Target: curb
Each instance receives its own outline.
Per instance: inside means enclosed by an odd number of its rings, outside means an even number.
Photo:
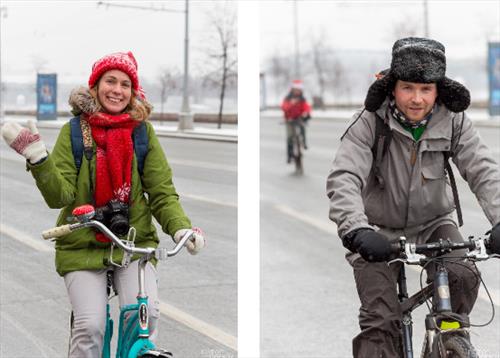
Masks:
[[[238,143],[238,138],[236,134],[223,134],[200,132],[193,130],[178,131],[174,129],[159,128],[159,127],[152,124],[158,137],[169,137],[189,139],[200,140],[223,142],[234,143]],[[51,122],[47,121],[37,121],[37,127],[40,128],[58,129],[62,127],[66,122],[60,121],[55,121]]]
[[[496,120],[494,119],[490,120],[484,119],[471,119],[471,120],[475,127],[496,128],[500,128],[500,120]],[[340,117],[336,116],[332,117],[325,117],[322,116],[318,117],[312,117],[311,120],[313,122],[316,120],[322,120],[340,122],[347,123],[352,120],[352,117],[346,118],[348,117]],[[261,113],[261,118],[278,119],[283,119],[282,115],[273,114],[269,114]]]

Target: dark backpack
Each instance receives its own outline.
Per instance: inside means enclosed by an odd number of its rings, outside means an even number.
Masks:
[[[384,191],[385,184],[380,172],[380,168],[383,158],[387,152],[392,139],[392,131],[386,121],[376,113],[374,113],[376,118],[375,139],[371,149],[373,156],[373,163],[372,170],[376,180],[380,189]],[[463,218],[455,178],[449,160],[454,154],[453,149],[453,145],[450,145],[450,151],[443,151],[443,155],[444,165],[450,181],[459,224],[459,226],[463,226]],[[341,138],[341,141],[353,124],[354,125],[364,112],[364,108],[363,110],[356,119],[346,131]],[[464,113],[462,113],[462,120],[456,146],[460,140],[464,119]],[[452,122],[452,142],[455,135],[454,116]]]
[[[70,119],[70,126],[72,150],[77,171],[79,171],[82,163],[82,159],[84,152],[88,161],[90,161],[93,155],[93,148],[91,144],[85,146],[81,125],[80,116]],[[140,125],[135,128],[132,134],[134,146],[134,151],[136,155],[138,170],[141,177],[143,174],[144,164],[148,149],[149,139],[148,139],[146,126],[144,122],[141,122]]]

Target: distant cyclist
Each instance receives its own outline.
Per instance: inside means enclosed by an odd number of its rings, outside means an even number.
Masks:
[[[127,234],[129,226],[133,226],[138,234],[134,244],[138,247],[158,247],[159,239],[152,217],[157,220],[164,232],[171,235],[177,243],[192,226],[179,201],[179,197],[172,181],[172,172],[153,127],[147,120],[153,108],[146,99],[139,83],[136,61],[132,52],[110,54],[96,61],[92,68],[87,87],[79,87],[72,92],[69,101],[74,115],[79,117],[79,125],[84,142],[90,144],[90,158],[82,156],[81,168],[77,167],[72,149],[73,127],[68,123],[63,126],[56,142],[49,154],[33,122],[30,130],[12,122],[6,123],[2,128],[2,136],[11,147],[26,158],[27,169],[31,172],[41,193],[49,207],[61,209],[57,225],[66,224],[74,208],[83,204],[92,203],[103,216],[102,220],[112,232],[122,237]],[[110,242],[103,234],[88,229],[71,232],[56,242],[55,262],[57,272],[64,278],[74,317],[70,339],[69,358],[101,357],[105,329],[107,271],[114,271],[114,284],[119,294],[120,306],[135,304],[138,287],[136,257],[128,267],[115,267],[110,260]],[[158,334],[157,326],[159,318],[158,279],[154,265],[149,261],[145,274],[145,284],[149,297],[149,319],[150,339],[154,341]],[[149,145],[140,174],[132,135],[139,126],[145,126],[145,135]],[[203,248],[205,242],[201,231],[197,228],[194,240],[187,245],[188,251],[194,255]],[[121,262],[122,252],[116,249],[113,262]]]
[[[287,135],[287,163],[290,163],[292,158],[292,146],[293,128],[292,121],[298,121],[301,129],[301,133],[303,138],[304,148],[307,149],[306,135],[305,130],[305,125],[310,118],[311,111],[311,107],[303,95],[303,83],[299,80],[294,80],[290,91],[283,101],[281,107],[284,113]]]

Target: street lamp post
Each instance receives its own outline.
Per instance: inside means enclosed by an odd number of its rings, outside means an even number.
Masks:
[[[189,0],[185,0],[185,36],[184,59],[184,72],[183,87],[184,85],[183,98],[181,112],[179,116],[179,122],[178,129],[180,130],[193,129],[193,117],[190,111],[189,100],[189,94],[188,90],[189,86],[188,66],[189,62],[188,59],[189,37],[188,38],[189,30],[188,23],[189,15]]]
[[[424,34],[426,38],[429,38],[429,32],[428,13],[428,2],[427,0],[423,0],[424,10]]]
[[[294,0],[294,32],[295,54],[295,77],[296,79],[300,79],[300,61],[299,42],[298,23],[297,4],[297,0]]]
[[[0,58],[0,121],[2,121],[4,116],[4,99],[5,101],[4,94],[4,88],[2,80],[2,74],[1,55]],[[1,7],[0,8],[0,18],[7,18],[7,7],[3,6]],[[1,38],[0,40],[0,48],[1,46]]]
[[[188,25],[189,11],[189,0],[185,0],[185,10],[181,10],[167,9],[163,7],[159,8],[120,4],[112,2],[106,2],[100,1],[96,4],[100,5],[117,7],[130,8],[142,10],[171,12],[185,13],[185,36],[184,59],[184,64],[183,99],[179,117],[179,122],[178,129],[180,130],[193,129],[193,117],[190,110],[189,101],[189,74],[188,70],[189,68],[188,64],[189,46],[189,29]]]

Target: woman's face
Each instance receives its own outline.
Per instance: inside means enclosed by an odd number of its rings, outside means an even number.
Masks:
[[[99,102],[107,113],[112,114],[119,114],[126,108],[130,101],[132,94],[132,84],[128,75],[120,70],[111,70],[104,73],[101,77],[97,85],[97,94]]]

